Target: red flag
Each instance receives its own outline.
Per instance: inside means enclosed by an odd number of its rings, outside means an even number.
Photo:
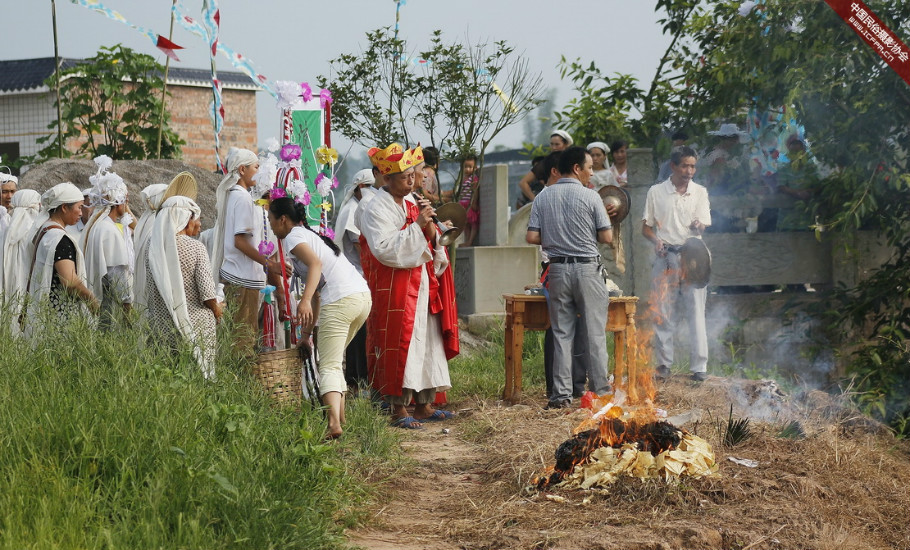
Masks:
[[[872,11],[862,0],[825,0],[828,5],[875,51],[879,54],[898,75],[910,85],[910,50]]]
[[[176,44],[167,39],[160,35],[157,36],[156,47],[159,49],[167,56],[175,61],[179,62],[180,60],[177,56],[174,50],[179,49],[184,49],[183,47]]]

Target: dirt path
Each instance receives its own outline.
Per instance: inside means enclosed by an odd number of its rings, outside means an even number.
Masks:
[[[910,505],[910,455],[906,446],[854,416],[846,415],[823,395],[785,396],[775,389],[752,382],[714,379],[697,387],[679,378],[661,387],[657,402],[672,415],[698,410],[685,427],[713,444],[721,476],[713,479],[685,479],[674,483],[623,477],[606,492],[554,490],[548,494],[525,490],[533,476],[553,461],[554,450],[589,413],[582,411],[543,411],[540,403],[530,401],[508,408],[493,402],[461,403],[467,410],[453,421],[429,425],[425,430],[404,432],[404,449],[415,466],[383,488],[387,498],[379,498],[367,527],[349,532],[350,544],[374,550],[462,549],[467,550],[561,548],[665,550],[675,548],[745,549],[764,548],[883,548],[910,547],[910,529],[904,516]],[[720,446],[718,429],[725,421],[732,402],[735,417],[752,416],[754,437],[733,449]],[[807,437],[787,440],[779,435],[780,425],[791,417],[801,420]],[[751,468],[727,460],[732,457],[756,460],[760,466]]]
[[[460,420],[428,424],[425,429],[407,431],[403,448],[408,457],[417,463],[412,476],[393,481],[385,489],[391,498],[385,502],[374,512],[372,526],[349,532],[351,543],[369,550],[420,550],[424,549],[455,550],[464,547],[449,539],[447,523],[460,519],[450,503],[468,501],[477,493],[481,475],[482,451],[479,447],[455,435],[463,424]],[[421,512],[425,509],[433,509],[432,513]]]

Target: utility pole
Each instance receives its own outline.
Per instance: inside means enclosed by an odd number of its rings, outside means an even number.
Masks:
[[[162,131],[164,123],[165,108],[168,74],[169,72],[170,56],[166,56],[167,58],[165,66],[164,75],[159,122],[156,151],[156,157],[161,160],[161,151]],[[172,8],[170,16],[170,27],[168,40],[173,41],[174,17],[173,5],[176,5],[176,0],[172,0]]]
[[[55,74],[56,82],[56,99],[58,131],[58,157],[63,159],[63,140],[61,103],[60,84],[60,61],[58,47],[58,40],[56,16],[56,5],[55,0],[51,0],[52,10],[52,19],[54,43]]]

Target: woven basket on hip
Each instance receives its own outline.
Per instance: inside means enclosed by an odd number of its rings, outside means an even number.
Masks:
[[[252,368],[252,374],[260,382],[267,394],[280,403],[299,403],[302,397],[302,363],[297,349],[283,349],[260,353],[257,361]]]

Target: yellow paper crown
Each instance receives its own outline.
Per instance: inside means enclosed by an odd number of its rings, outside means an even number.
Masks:
[[[424,161],[423,152],[419,145],[413,149],[405,150],[400,144],[394,143],[383,149],[376,147],[369,149],[368,154],[374,166],[376,166],[380,173],[384,175],[398,173],[402,172],[419,164]]]

